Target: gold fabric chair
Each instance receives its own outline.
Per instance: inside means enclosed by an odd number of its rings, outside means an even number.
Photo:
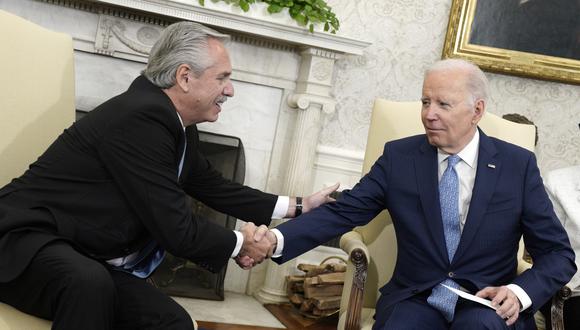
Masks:
[[[368,224],[343,235],[340,242],[341,248],[350,255],[340,309],[339,329],[371,329],[374,322],[373,316],[376,302],[379,297],[379,288],[386,284],[392,275],[397,257],[397,250],[396,239],[391,218],[386,210]],[[363,173],[367,173],[375,161],[381,155],[385,142],[405,137],[425,133],[420,118],[421,102],[395,102],[382,99],[377,99],[374,104],[363,165]],[[480,122],[479,125],[487,135],[496,137],[533,151],[535,139],[535,126],[519,124],[508,121],[490,113],[486,113]],[[520,242],[520,250],[518,254],[519,267],[521,271],[530,267],[523,259],[523,244]]]
[[[2,120],[0,122],[0,186],[6,185],[13,178],[20,176],[64,129],[74,121],[75,112],[74,93],[74,65],[72,41],[71,36],[47,30],[12,14],[0,10],[0,36],[0,44],[4,45],[0,57],[0,90],[2,94],[0,98],[0,108]],[[0,329],[24,329],[31,330],[50,329],[51,322],[25,314],[7,305],[0,303]]]

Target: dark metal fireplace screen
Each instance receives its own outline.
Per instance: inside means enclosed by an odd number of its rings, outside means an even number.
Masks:
[[[198,266],[193,262],[167,254],[163,262],[153,275],[152,279],[160,290],[170,295],[216,300],[224,300],[224,280],[227,266],[218,273],[214,274]],[[245,159],[243,146],[240,138],[199,131],[200,150],[217,170],[222,173],[224,177],[243,184],[245,173]],[[235,229],[236,219],[214,210],[195,200],[190,198],[190,204],[193,210],[199,217],[203,217],[229,229]]]

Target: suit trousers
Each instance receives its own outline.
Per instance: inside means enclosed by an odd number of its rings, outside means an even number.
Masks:
[[[494,310],[476,303],[465,300],[460,298],[456,306],[454,319],[451,323],[447,322],[442,313],[427,303],[427,298],[431,291],[428,291],[429,294],[420,294],[394,304],[386,310],[386,323],[383,325],[375,324],[372,330],[425,330],[423,329],[435,330],[536,330],[534,321],[532,317],[526,313],[521,313],[517,323],[508,327],[505,322],[498,316]]]
[[[127,273],[113,270],[107,265],[90,258],[78,252],[65,241],[54,241],[41,249],[23,273],[11,282],[0,284],[0,300],[26,313],[53,321],[53,329],[61,330],[150,329],[164,329],[187,330],[193,329],[193,322],[187,312],[172,299],[159,291],[144,280]]]

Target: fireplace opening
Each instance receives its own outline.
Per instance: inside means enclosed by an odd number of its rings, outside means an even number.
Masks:
[[[224,300],[224,281],[227,265],[218,273],[212,273],[183,258],[176,257],[167,253],[165,259],[152,276],[152,280],[159,289],[167,294],[171,295],[212,300]],[[200,151],[216,169],[227,179],[243,184],[245,173],[245,159],[242,141],[236,137],[200,131],[199,136],[200,143],[199,147]],[[189,203],[194,213],[228,229],[235,229],[236,218],[218,212],[189,197]]]

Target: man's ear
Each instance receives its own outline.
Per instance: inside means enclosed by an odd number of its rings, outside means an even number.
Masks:
[[[485,112],[486,104],[484,100],[482,99],[477,99],[474,106],[474,111],[473,124],[475,124],[476,125],[481,119]]]
[[[190,87],[188,83],[191,78],[191,74],[190,76],[191,71],[188,65],[182,64],[177,68],[176,73],[176,86],[180,88],[183,92],[188,92]]]

